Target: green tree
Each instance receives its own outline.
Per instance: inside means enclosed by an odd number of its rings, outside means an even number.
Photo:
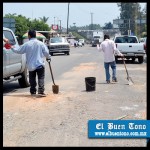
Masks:
[[[105,29],[112,29],[113,28],[113,24],[110,22],[104,24],[106,25],[102,28]]]
[[[25,16],[19,15],[18,16],[15,14],[9,14],[11,13],[7,14],[3,17],[8,18],[14,18],[16,23],[15,24],[15,29],[16,27],[15,34],[17,37],[18,35],[18,39],[19,43],[22,43],[22,37],[24,33],[26,33],[29,28],[27,18]]]
[[[50,29],[50,27],[42,21],[35,19],[31,22],[31,27],[29,28],[31,28],[38,31],[49,31]]]
[[[39,17],[41,21],[43,21],[45,24],[48,20],[50,18],[48,17],[42,16],[44,17]]]
[[[17,14],[16,13],[10,14],[12,13],[9,13],[4,16],[7,18],[14,18]]]
[[[129,29],[133,32],[136,33],[137,33],[138,29],[138,27],[135,21],[141,14],[140,8],[141,10],[141,8],[139,3],[117,3],[118,7],[120,7],[120,11],[121,11],[120,15],[120,19],[123,19],[124,21],[124,28],[121,29],[121,30],[123,34],[127,34]]]
[[[29,29],[28,22],[26,17],[21,15],[17,15],[19,16],[15,17],[16,25],[15,24],[16,28],[15,34],[19,37],[19,42],[23,40],[22,39],[23,34],[25,34]]]
[[[92,24],[94,25],[89,24],[91,25],[81,26],[80,27],[74,26],[70,26],[69,30],[73,31],[77,30],[75,31],[82,30],[91,30],[91,26],[93,30],[101,30],[103,28],[98,24]]]
[[[15,31],[15,35],[18,36],[18,40],[21,45],[22,43],[22,36],[30,29],[34,29],[40,31],[49,31],[50,29],[50,28],[46,23],[35,18],[35,19],[31,21],[30,18],[26,18],[25,16],[19,15],[18,16],[14,13],[15,14],[9,14],[11,13],[7,14],[3,17],[6,18],[14,18],[16,22],[15,26],[16,30]]]
[[[146,20],[147,21],[147,4],[146,4],[142,11],[142,18]],[[147,22],[146,23],[144,26],[141,27],[143,27],[141,32],[142,32],[143,37],[144,36],[147,36]]]

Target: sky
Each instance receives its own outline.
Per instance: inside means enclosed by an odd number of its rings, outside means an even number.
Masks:
[[[69,5],[69,16],[68,27],[76,25],[77,27],[82,26],[88,25],[92,23],[95,24],[100,24],[100,26],[104,26],[105,24],[109,22],[113,23],[113,20],[118,18],[120,16],[120,12],[119,8],[116,3],[75,3],[71,2]],[[5,3],[7,2],[3,3],[3,16],[8,13],[12,14],[16,13],[18,15],[22,15],[28,18],[33,19],[39,19],[39,17],[49,17],[47,23],[50,27],[53,23],[60,25],[60,22],[62,27],[67,28],[67,22],[68,8],[68,4],[67,2],[59,3],[21,3]],[[140,3],[140,5],[142,9],[144,8],[146,3]]]

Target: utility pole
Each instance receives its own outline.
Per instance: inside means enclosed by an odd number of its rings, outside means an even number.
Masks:
[[[74,29],[75,31],[75,27],[76,23],[72,23],[74,24]]]
[[[91,13],[91,30],[93,30],[93,13]]]
[[[59,20],[60,24],[59,31],[60,29],[60,34],[61,32],[61,20]]]
[[[54,26],[55,24],[55,16],[54,18]]]
[[[33,19],[33,8],[32,10],[32,21]]]
[[[67,35],[68,33],[68,28],[69,16],[69,4],[71,3],[68,3],[68,7],[67,20]]]
[[[140,23],[139,34],[141,37],[141,12],[140,15]]]
[[[119,16],[118,18],[118,30],[119,28]]]
[[[128,35],[131,35],[130,24],[130,18],[129,20],[129,26]]]

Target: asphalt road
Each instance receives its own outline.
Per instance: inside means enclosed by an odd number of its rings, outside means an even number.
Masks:
[[[108,120],[106,119],[115,120],[119,119],[141,120],[146,119],[147,101],[146,97],[147,93],[147,82],[146,84],[147,64],[146,62],[139,64],[137,60],[132,64],[130,60],[125,62],[130,76],[135,83],[132,85],[128,85],[127,77],[122,60],[117,63],[117,73],[118,83],[105,84],[105,74],[103,64],[103,53],[98,52],[96,48],[86,44],[84,47],[76,48],[72,47],[71,50],[70,55],[57,54],[52,57],[51,64],[55,81],[55,82],[59,87],[59,94],[53,94],[52,89],[52,81],[48,64],[46,63],[46,68],[45,91],[47,94],[47,98],[31,97],[29,93],[29,88],[21,89],[16,81],[3,86],[3,146],[60,146],[58,147],[67,146],[73,146],[77,147],[81,146],[92,147],[113,147],[117,146],[124,147],[146,147],[146,139],[88,139],[87,121],[92,119],[101,120]],[[85,86],[85,77],[96,77],[95,91],[87,92]]]

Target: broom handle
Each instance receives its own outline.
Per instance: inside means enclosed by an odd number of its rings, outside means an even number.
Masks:
[[[129,76],[128,71],[127,70],[125,62],[124,57],[122,57],[125,68],[128,78]]]
[[[55,86],[55,84],[52,71],[50,62],[48,62],[49,64],[51,74],[53,83]]]

